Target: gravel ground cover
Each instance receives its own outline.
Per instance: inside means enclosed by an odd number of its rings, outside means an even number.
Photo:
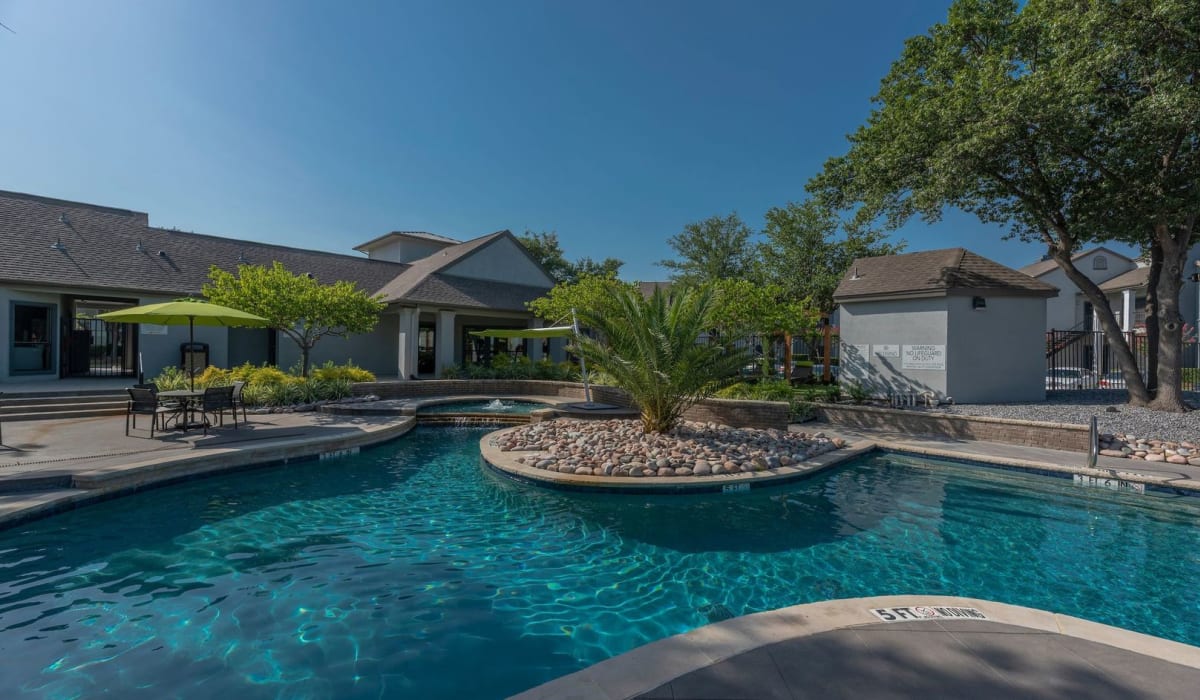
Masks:
[[[971,404],[943,405],[934,410],[955,414],[1024,420],[1043,421],[1087,425],[1092,415],[1097,416],[1100,433],[1130,434],[1149,439],[1169,441],[1200,441],[1200,411],[1178,414],[1151,411],[1126,405],[1127,395],[1125,391],[1082,390],[1048,391],[1045,402],[1009,404]],[[1192,406],[1200,406],[1200,393],[1187,393],[1186,399]]]

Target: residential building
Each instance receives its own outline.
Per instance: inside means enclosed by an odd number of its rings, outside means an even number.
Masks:
[[[166,366],[181,364],[181,344],[188,340],[187,327],[131,326],[101,322],[94,316],[105,311],[200,294],[212,265],[232,272],[240,264],[270,265],[278,261],[295,274],[308,274],[324,284],[347,279],[388,304],[374,333],[345,338],[323,338],[312,351],[312,362],[350,360],[385,377],[434,377],[450,365],[489,359],[494,341],[473,338],[468,332],[487,327],[525,328],[540,325],[524,306],[554,286],[551,278],[507,230],[461,242],[425,232],[394,231],[356,247],[364,255],[345,255],[153,227],[147,213],[0,190],[0,237],[6,254],[0,257],[0,384],[74,376],[153,375]],[[272,330],[208,327],[195,328],[195,341],[207,344],[209,363],[226,367],[248,362],[292,366],[300,358],[296,345]],[[543,347],[535,342],[527,350],[531,359],[540,359]],[[562,347],[550,347],[556,359],[562,359]]]

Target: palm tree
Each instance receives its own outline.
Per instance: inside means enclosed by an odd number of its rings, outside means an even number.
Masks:
[[[637,289],[620,289],[615,292],[615,309],[604,315],[584,312],[581,319],[600,338],[578,337],[577,348],[594,367],[612,377],[616,384],[627,392],[640,408],[645,432],[667,432],[676,425],[687,408],[736,378],[738,370],[746,361],[746,353],[720,344],[699,341],[706,329],[714,298],[712,288],[705,288],[674,291],[671,299],[658,288],[648,300]]]

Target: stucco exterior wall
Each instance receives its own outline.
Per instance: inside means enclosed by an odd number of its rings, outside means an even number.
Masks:
[[[320,340],[310,353],[310,363],[314,366],[330,361],[340,365],[351,360],[358,366],[382,376],[394,376],[397,372],[397,364],[399,337],[399,317],[395,314],[380,314],[379,322],[372,333],[355,335],[345,338],[327,337]],[[291,340],[281,333],[278,344],[279,367],[286,370],[296,365],[300,359],[299,347]]]
[[[536,285],[543,284],[549,287],[555,284],[518,246],[513,240],[505,237],[497,240],[478,252],[447,268],[443,272],[450,275],[528,285]]]
[[[952,296],[947,298],[948,322],[947,362],[948,377],[947,393],[959,403],[1041,401],[1045,399],[1045,323],[1046,305],[1043,299],[1035,297],[984,296],[986,308],[977,310],[972,308],[972,296]]]
[[[858,302],[840,304],[840,330],[841,336],[839,380],[844,390],[856,381],[873,396],[885,396],[889,394],[932,391],[939,396],[945,396],[947,391],[946,370],[902,370],[900,357],[881,357],[874,350],[878,344],[907,345],[947,345],[947,301],[945,297]],[[866,356],[859,351],[862,346],[868,346]]]
[[[400,263],[408,263],[429,256],[451,244],[418,239],[395,239],[372,249],[368,253],[368,258]]]
[[[1059,296],[1045,300],[1046,312],[1044,330],[1070,330],[1084,321],[1084,305],[1085,299],[1076,285],[1069,280],[1061,269],[1057,268],[1036,278],[1060,289]],[[1076,266],[1090,279],[1098,284],[1113,278],[1134,268],[1135,264],[1103,251],[1097,251],[1084,256],[1076,261]],[[1107,261],[1107,269],[1094,269],[1094,258],[1098,255],[1104,256]]]

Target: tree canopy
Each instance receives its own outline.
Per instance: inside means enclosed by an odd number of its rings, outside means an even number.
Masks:
[[[835,212],[811,199],[800,203],[790,203],[783,207],[772,208],[765,214],[764,241],[758,246],[766,279],[781,289],[786,298],[806,300],[809,307],[825,317],[831,314],[836,306],[832,296],[845,272],[856,258],[891,255],[901,252],[905,245],[903,241],[889,242],[886,234],[870,229],[850,229],[838,236],[841,223]]]
[[[1169,410],[1182,410],[1180,361],[1182,320],[1178,308],[1179,291],[1200,199],[1200,15],[1193,0],[1028,0],[956,0],[945,22],[908,41],[882,84],[867,122],[851,136],[849,153],[830,160],[809,188],[826,205],[853,212],[858,226],[878,222],[895,228],[915,216],[936,221],[946,207],[955,207],[1008,228],[1010,235],[1043,243],[1054,260],[1091,301],[1123,371],[1132,402]],[[1070,259],[1084,244],[1116,239],[1144,246],[1150,253],[1153,303],[1147,324],[1158,345],[1157,394],[1149,393],[1104,294]]]
[[[293,340],[301,350],[302,376],[308,376],[311,350],[321,338],[328,336],[341,337],[372,332],[385,304],[357,288],[353,282],[345,281],[322,284],[308,275],[294,275],[278,262],[271,266],[239,265],[235,274],[214,266],[209,269],[210,283],[203,286],[203,294],[213,302],[244,310],[268,319],[270,326]]]
[[[585,276],[616,276],[623,265],[623,261],[610,257],[598,262],[587,256],[578,259],[573,263],[567,260],[556,233],[552,232],[538,232],[527,231],[517,238],[535,260],[537,260],[556,282],[574,282]]]
[[[702,284],[722,279],[742,278],[750,274],[753,268],[754,253],[750,241],[752,231],[735,212],[725,216],[712,216],[702,221],[687,224],[682,231],[668,240],[678,259],[662,260],[658,264],[670,271],[671,281],[686,284]]]

